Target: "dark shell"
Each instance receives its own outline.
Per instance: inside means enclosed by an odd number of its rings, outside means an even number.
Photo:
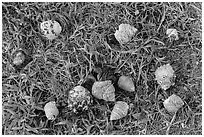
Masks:
[[[23,50],[19,49],[20,50],[16,50],[13,55],[13,59],[12,63],[14,68],[19,72],[21,70],[28,64],[33,60],[32,56],[25,54],[27,53]]]

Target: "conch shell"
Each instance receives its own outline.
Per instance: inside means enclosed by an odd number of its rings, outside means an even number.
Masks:
[[[168,112],[174,112],[178,111],[178,109],[182,107],[184,104],[184,103],[180,97],[174,94],[172,95],[167,99],[163,102],[164,107],[165,107]]]
[[[117,120],[122,118],[126,116],[128,112],[129,106],[126,102],[121,101],[117,101],[116,104],[115,104],[113,109],[111,113],[110,120]]]
[[[155,72],[155,77],[156,75],[155,81],[156,79],[158,83],[162,89],[167,90],[170,86],[175,84],[174,82],[175,76],[174,72],[175,73],[173,69],[170,65],[171,64],[165,64],[167,65],[160,66]]]
[[[119,43],[124,44],[131,40],[131,39],[135,34],[137,30],[136,28],[128,24],[120,24],[119,26],[119,30],[116,30],[115,34],[114,35],[116,39],[117,39]]]
[[[110,80],[106,80],[108,81],[98,81],[93,84],[92,88],[92,92],[93,96],[94,96],[99,99],[102,99],[106,101],[115,101],[115,89],[113,85]]]
[[[122,89],[126,91],[134,92],[135,90],[135,86],[133,81],[131,77],[127,76],[121,76],[118,81],[118,86]]]
[[[44,109],[47,119],[50,120],[55,120],[57,116],[59,113],[58,108],[57,110],[56,103],[54,101],[50,101],[52,102],[48,102],[44,107]]]

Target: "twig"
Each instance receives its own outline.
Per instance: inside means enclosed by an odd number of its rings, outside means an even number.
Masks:
[[[166,12],[165,5],[163,6],[164,10],[163,15],[160,23],[158,29],[157,27],[157,32],[158,32],[165,18]]]
[[[168,126],[168,127],[166,131],[166,135],[169,135],[170,128],[172,125],[172,124],[176,117],[176,111],[169,125]]]

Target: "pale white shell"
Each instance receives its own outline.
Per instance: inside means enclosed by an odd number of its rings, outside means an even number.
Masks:
[[[99,99],[102,99],[106,101],[115,101],[115,89],[113,85],[110,80],[106,80],[108,81],[98,81],[93,84],[92,88],[92,92],[93,96],[94,96]]]
[[[122,76],[124,75],[120,76],[120,77],[118,81],[118,86],[122,89],[126,91],[133,92],[135,91],[135,86],[133,81],[131,77],[127,76]]]
[[[126,102],[121,101],[117,101],[116,104],[115,104],[113,109],[111,113],[110,120],[117,120],[122,118],[126,116],[128,112],[129,106]]]
[[[47,119],[50,120],[55,120],[57,116],[59,113],[58,108],[57,110],[56,103],[54,101],[50,101],[52,102],[48,102],[44,107],[44,109]]]
[[[45,37],[46,37],[50,40],[52,40],[58,37],[59,34],[61,33],[62,29],[61,25],[56,21],[52,20],[47,20],[49,21],[45,21],[40,24],[40,27],[41,31]]]
[[[171,29],[167,29],[166,34],[169,36],[167,37],[175,36],[175,40],[178,40],[179,39],[177,30],[175,29],[169,28]]]
[[[17,53],[13,61],[13,64],[18,65],[22,64],[24,62],[25,58],[24,54],[20,52],[18,53]]]
[[[157,69],[155,72],[155,77],[156,75],[155,81],[156,79],[158,83],[162,89],[166,90],[172,85],[174,85],[174,80],[175,76],[174,72],[175,73],[173,69],[170,65],[171,64],[167,64],[162,66],[161,66],[158,68]]]
[[[163,104],[165,108],[168,112],[175,112],[184,105],[184,103],[180,97],[174,94],[172,95],[163,102]]]
[[[128,24],[120,24],[119,26],[119,30],[116,30],[115,34],[114,35],[116,39],[117,39],[119,43],[124,44],[131,40],[131,39],[135,34],[137,30],[136,28]]]

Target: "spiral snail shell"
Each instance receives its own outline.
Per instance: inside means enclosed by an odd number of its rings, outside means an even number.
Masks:
[[[119,26],[119,30],[116,30],[115,34],[114,35],[118,42],[122,44],[124,44],[131,40],[131,39],[135,34],[137,30],[136,28],[128,24],[120,24]]]
[[[73,90],[68,91],[68,109],[72,111],[74,113],[78,113],[83,111],[88,110],[89,106],[92,102],[92,98],[89,91],[87,89],[80,85],[76,86],[72,89]]]
[[[168,64],[161,66],[158,68],[157,69],[155,72],[155,77],[156,75],[155,81],[156,79],[158,83],[162,89],[166,90],[172,85],[174,85],[174,81],[175,77],[176,77],[174,73],[175,73],[173,69],[170,65],[171,64]]]
[[[56,21],[54,20],[47,20],[49,21],[45,21],[40,24],[40,28],[43,35],[50,40],[52,40],[58,37],[59,34],[61,33],[62,29],[61,25]]]
[[[111,113],[110,120],[117,120],[122,118],[126,116],[128,112],[129,106],[126,102],[122,101],[117,101],[116,104],[115,104],[113,109]]]
[[[174,94],[172,95],[163,102],[163,104],[165,108],[168,112],[174,112],[178,111],[178,109],[182,107],[184,104],[184,103],[180,97]]]
[[[58,114],[59,114],[59,110],[57,109],[56,104],[54,101],[50,101],[52,102],[48,102],[44,107],[45,114],[48,120],[55,120]]]
[[[122,75],[119,79],[118,82],[118,86],[122,89],[126,91],[133,92],[135,91],[135,88],[134,83],[131,77]]]
[[[93,96],[94,96],[99,99],[102,99],[106,101],[115,101],[115,89],[113,85],[110,80],[106,80],[108,81],[98,81],[93,84],[92,88],[92,92]]]

